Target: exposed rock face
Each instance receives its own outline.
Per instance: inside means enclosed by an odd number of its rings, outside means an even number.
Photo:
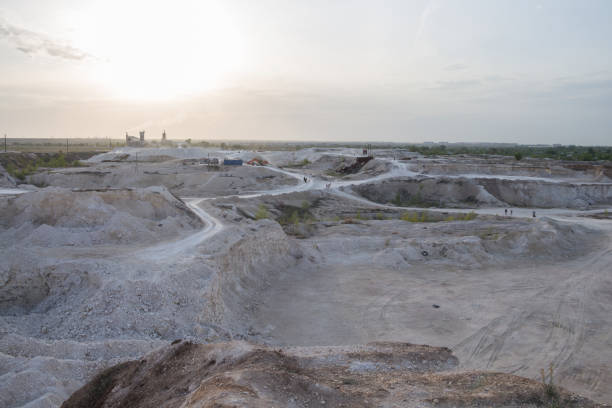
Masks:
[[[370,183],[353,186],[354,191],[369,200],[384,204],[389,203],[402,206],[467,208],[508,206],[542,208],[569,208],[586,209],[591,206],[612,205],[612,184],[592,183],[551,182],[538,180],[522,180],[498,178],[453,178],[443,177],[433,178],[427,177],[403,178],[393,178],[376,183]]]
[[[67,408],[114,407],[276,407],[364,407],[389,406],[416,407],[447,406],[532,407],[553,402],[565,407],[593,407],[598,406],[588,400],[556,388],[549,394],[541,383],[508,374],[474,372],[464,373],[449,372],[458,362],[449,349],[400,343],[375,343],[359,346],[273,348],[241,342],[200,345],[187,342],[177,341],[171,345],[150,353],[140,360],[119,364],[100,373],[90,382],[72,395],[61,407]]]
[[[559,208],[570,208],[587,209],[591,206],[612,204],[612,184],[585,183],[575,184],[566,182],[560,183],[541,181],[523,181],[499,179],[478,179],[477,182],[485,188],[488,192],[499,200],[513,206],[526,207]]]

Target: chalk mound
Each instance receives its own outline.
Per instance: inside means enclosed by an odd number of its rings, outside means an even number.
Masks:
[[[143,189],[97,190],[74,191],[61,188],[48,188],[18,196],[0,197],[0,206],[4,209],[0,215],[0,246],[7,247],[17,243],[45,247],[72,246],[87,246],[103,244],[140,243],[149,243],[179,235],[202,227],[202,222],[185,204],[162,187],[152,187]]]
[[[295,348],[273,348],[242,342],[236,342],[202,345],[177,341],[174,344],[150,353],[140,360],[119,364],[100,373],[89,383],[72,395],[61,407],[65,408],[130,406],[135,408],[156,406],[173,407],[302,407],[370,407],[381,406],[428,407],[436,405],[451,406],[530,407],[547,404],[553,398],[560,406],[575,407],[593,407],[597,405],[587,399],[556,389],[554,397],[548,396],[543,385],[535,381],[507,374],[478,372],[460,373],[448,371],[458,364],[450,349],[401,343],[376,343],[354,346]]]

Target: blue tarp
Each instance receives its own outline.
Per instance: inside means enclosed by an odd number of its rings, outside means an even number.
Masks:
[[[239,159],[224,159],[223,165],[236,165],[240,166],[243,165],[243,160]]]

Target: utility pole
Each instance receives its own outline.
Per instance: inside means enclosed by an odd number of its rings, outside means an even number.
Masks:
[[[7,151],[7,136],[5,132],[4,137],[4,150],[6,154]]]
[[[68,137],[66,140],[66,154],[68,154]]]

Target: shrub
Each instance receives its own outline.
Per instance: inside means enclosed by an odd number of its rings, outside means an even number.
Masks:
[[[297,211],[293,211],[293,212],[290,217],[288,221],[289,221],[289,223],[296,225],[298,224],[300,220],[299,215]]]
[[[466,214],[463,216],[463,220],[466,221],[472,220],[476,218],[476,215],[474,211],[470,211],[472,212]]]
[[[543,369],[541,369],[541,377],[544,389],[544,396],[543,400],[546,401],[549,408],[553,408],[560,407],[560,397],[559,392],[553,381],[553,377],[554,371],[552,363],[549,366],[548,375],[546,375],[546,371]]]
[[[402,206],[401,196],[399,190],[396,194],[395,198],[393,202],[394,205],[397,206]]]
[[[405,212],[400,218],[401,220],[409,222],[419,222],[419,217],[417,213],[413,213]]]

